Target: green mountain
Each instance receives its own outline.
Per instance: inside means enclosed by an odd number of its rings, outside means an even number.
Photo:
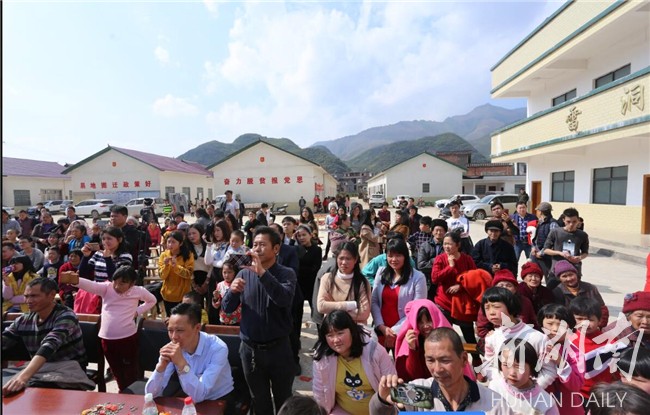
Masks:
[[[486,157],[490,157],[490,133],[495,130],[526,117],[526,108],[508,109],[486,104],[475,108],[467,114],[449,117],[442,122],[420,120],[412,121],[402,121],[391,125],[371,128],[356,134],[329,141],[316,142],[314,146],[325,146],[335,155],[345,161],[351,160],[370,149],[404,140],[415,140],[424,137],[430,137],[445,133],[453,133],[465,139]]]
[[[430,137],[426,137],[415,140],[401,141],[368,150],[350,160],[345,163],[354,171],[370,171],[376,173],[383,171],[386,168],[418,155],[425,151],[435,154],[436,152],[457,151],[472,151],[471,158],[472,162],[488,162],[472,145],[462,138],[455,134],[451,133],[445,133]]]
[[[256,141],[261,140],[320,165],[331,174],[338,174],[349,171],[348,166],[337,157],[332,154],[326,147],[319,146],[302,149],[288,138],[271,138],[262,136],[258,134],[245,134],[240,136],[230,144],[220,142],[215,140],[201,144],[195,148],[188,151],[177,158],[192,161],[205,165],[211,165]]]

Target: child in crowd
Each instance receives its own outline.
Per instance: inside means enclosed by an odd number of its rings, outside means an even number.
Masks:
[[[614,343],[614,339],[606,339],[602,341],[594,340],[602,334],[599,324],[602,316],[600,303],[596,299],[588,297],[577,297],[569,304],[569,311],[573,314],[576,324],[576,335],[572,343],[578,350],[578,362],[579,368],[584,374],[584,383],[580,391],[583,397],[588,401],[591,388],[598,383],[612,383],[620,378],[618,373],[611,373],[610,368],[612,353],[618,349],[622,349],[626,346],[621,342]]]
[[[579,371],[577,358],[578,350],[566,337],[567,333],[572,333],[575,326],[575,320],[573,316],[565,306],[557,304],[548,304],[541,309],[538,314],[538,321],[549,340],[547,347],[548,358],[554,360],[557,366],[557,379],[545,390],[558,398],[560,415],[584,415],[582,400],[574,393],[580,390],[584,382],[583,374]]]
[[[173,307],[181,303],[184,294],[191,291],[191,282],[193,277],[194,263],[194,257],[190,252],[189,248],[185,242],[185,236],[183,232],[178,230],[171,233],[166,240],[166,245],[167,249],[162,253],[158,260],[159,271],[162,281],[161,292],[167,316],[171,316],[171,311]]]
[[[327,242],[323,258],[323,260],[326,260],[331,246],[330,236],[338,227],[338,219],[337,210],[336,206],[331,206],[329,209],[329,214],[326,216],[325,221],[328,234],[327,238]]]
[[[217,267],[219,267],[231,260],[232,255],[244,255],[249,251],[248,247],[244,243],[245,238],[244,233],[240,230],[237,229],[231,232],[228,249],[225,254],[221,263],[217,262]]]
[[[246,246],[252,249],[253,239],[253,234],[256,227],[260,225],[260,222],[256,219],[256,215],[254,210],[250,210],[248,213],[249,220],[245,223],[244,228],[246,235]]]
[[[143,287],[134,285],[137,279],[137,273],[131,265],[119,267],[113,275],[112,281],[96,282],[79,277],[79,273],[71,273],[62,275],[62,282],[73,284],[85,291],[92,293],[101,297],[103,301],[101,309],[102,322],[99,332],[104,355],[116,380],[120,391],[126,388],[138,379],[138,358],[139,350],[137,329],[134,318],[142,315],[156,304],[156,298]],[[138,305],[140,301],[145,303]]]
[[[504,344],[516,338],[524,339],[533,346],[538,356],[545,356],[547,341],[546,336],[527,325],[518,318],[521,311],[521,302],[518,296],[503,287],[491,287],[484,292],[482,299],[482,308],[489,322],[496,328],[485,336],[485,358],[481,373],[487,376],[488,380],[494,379],[498,353]],[[537,382],[542,389],[551,385],[557,376],[557,369],[554,362],[540,359],[541,369],[534,368],[539,371]]]
[[[207,311],[205,309],[203,296],[194,291],[191,291],[183,295],[182,303],[194,304],[198,305],[201,309],[201,324],[209,324]]]
[[[63,264],[58,270],[59,284],[59,294],[64,304],[70,308],[74,308],[74,294],[79,289],[70,284],[62,283],[60,276],[65,272],[72,272],[77,273],[81,262],[81,259],[83,255],[80,249],[73,249],[68,256],[68,261]]]
[[[40,271],[40,276],[49,278],[56,281],[58,278],[58,274],[59,270],[64,263],[63,258],[61,257],[59,248],[55,246],[48,247],[45,263],[44,261],[43,267]]]
[[[559,415],[558,409],[551,395],[536,384],[533,378],[537,376],[536,368],[538,357],[534,347],[524,340],[517,338],[504,344],[499,352],[499,375],[494,377],[489,384],[490,389],[497,392],[507,401],[508,405],[515,413],[528,414],[536,414]]]
[[[224,280],[218,283],[216,289],[213,294],[212,305],[215,309],[219,309],[219,317],[221,324],[228,325],[239,325],[241,320],[241,304],[231,313],[227,313],[220,309],[222,299],[230,288],[230,286],[238,271],[236,267],[230,262],[223,262],[222,275]]]
[[[432,226],[432,218],[429,216],[424,216],[419,219],[419,231],[416,232],[410,235],[407,240],[411,249],[412,256],[416,258],[419,251],[422,245],[427,244],[433,238],[431,224]]]

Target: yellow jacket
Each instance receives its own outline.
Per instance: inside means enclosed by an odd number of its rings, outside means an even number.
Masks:
[[[15,304],[10,299],[18,296],[22,297],[28,283],[39,276],[34,273],[25,273],[19,286],[11,272],[8,276],[8,282],[3,283],[7,288],[3,287],[3,294],[4,300],[2,304],[2,312],[5,312]],[[23,301],[20,306],[22,312],[29,312],[28,305]]]
[[[160,277],[163,281],[162,286],[160,290],[160,294],[165,301],[177,303],[182,302],[184,294],[192,291],[192,277],[194,273],[194,257],[191,253],[189,258],[186,262],[181,255],[176,257],[176,265],[169,264],[165,264],[165,259],[172,256],[168,249],[164,251],[158,259],[158,269],[160,273]]]

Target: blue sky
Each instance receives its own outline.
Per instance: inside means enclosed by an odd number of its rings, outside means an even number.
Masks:
[[[165,2],[3,1],[3,84],[2,127],[4,156],[74,163],[104,148],[108,144],[175,157],[209,140],[231,142],[244,132],[291,139],[301,147],[404,120],[443,120],[449,116],[461,114],[487,102],[511,108],[526,105],[523,100],[490,100],[490,67],[563,3],[559,2],[453,2],[426,1],[398,2],[221,2],[209,1]]]

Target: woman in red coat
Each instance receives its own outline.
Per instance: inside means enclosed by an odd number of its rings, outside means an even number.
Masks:
[[[431,277],[433,284],[437,285],[436,295],[434,299],[435,304],[439,307],[449,322],[458,325],[461,329],[464,339],[466,343],[476,343],[476,339],[474,331],[473,323],[460,321],[451,317],[451,300],[452,296],[457,295],[462,288],[457,281],[457,277],[466,271],[476,269],[476,266],[471,256],[464,253],[460,252],[461,239],[460,232],[456,231],[446,233],[443,242],[443,247],[445,254],[438,255],[434,261]]]

